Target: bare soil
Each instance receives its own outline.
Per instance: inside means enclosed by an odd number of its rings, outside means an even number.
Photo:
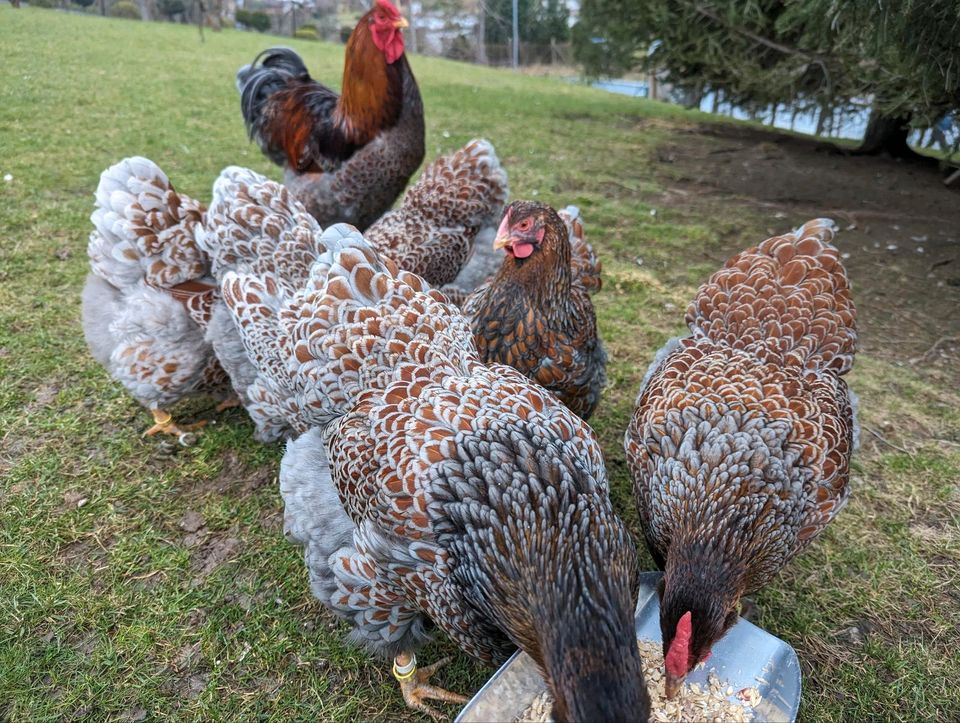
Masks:
[[[769,217],[768,230],[771,235],[813,217],[828,216],[841,226],[837,241],[853,284],[859,315],[862,351],[899,365],[910,365],[956,387],[960,377],[960,187],[945,188],[941,175],[928,167],[881,157],[851,157],[814,140],[741,126],[703,124],[678,132],[654,151],[654,166],[660,168],[667,188],[660,202],[702,214],[719,203],[741,205],[750,216]],[[723,257],[761,239],[730,238],[723,241],[723,248],[711,250]]]

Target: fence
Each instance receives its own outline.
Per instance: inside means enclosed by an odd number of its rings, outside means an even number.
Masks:
[[[519,62],[520,66],[535,65],[559,65],[570,66],[574,65],[572,46],[570,43],[559,43],[541,44],[522,42],[519,45]],[[512,66],[512,49],[511,44],[497,44],[487,43],[486,48],[486,53],[489,65],[498,66]]]

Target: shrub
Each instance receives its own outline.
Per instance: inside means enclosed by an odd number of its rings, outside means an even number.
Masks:
[[[157,4],[157,8],[159,12],[170,20],[173,20],[175,15],[184,13],[186,9],[183,0],[158,0]]]
[[[114,3],[109,10],[109,16],[117,18],[123,18],[137,20],[141,19],[140,11],[136,4],[130,0],[118,0],[118,2]]]
[[[318,40],[319,36],[314,25],[305,25],[300,27],[295,31],[294,36],[295,38],[309,40]]]
[[[236,15],[236,21],[247,28],[255,30],[259,32],[264,32],[270,29],[271,23],[269,15],[261,11],[255,11],[237,10]]]
[[[81,7],[86,8],[92,5],[95,0],[73,0],[73,2]]]
[[[58,0],[28,0],[28,4],[32,7],[43,8],[55,8],[59,6]]]

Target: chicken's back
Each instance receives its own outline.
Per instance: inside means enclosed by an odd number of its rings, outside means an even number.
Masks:
[[[856,338],[855,315],[849,285],[832,240],[832,222],[817,219],[791,234],[770,239],[736,256],[702,286],[686,314],[692,335],[670,341],[659,353],[647,373],[624,442],[646,540],[661,564],[672,544],[693,545],[702,539],[747,570],[747,590],[760,588],[825,527],[846,503],[855,424],[851,394],[841,376],[851,367]]]
[[[831,244],[836,228],[830,219],[816,219],[805,224],[794,232],[771,238],[734,256],[701,287],[687,311],[686,320],[692,331],[736,348],[748,350],[762,359],[808,368],[832,369],[842,374],[851,369],[856,345],[856,312],[847,278],[835,246]]]

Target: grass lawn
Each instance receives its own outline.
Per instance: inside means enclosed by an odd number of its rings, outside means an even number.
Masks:
[[[99,172],[126,155],[147,155],[163,168],[180,190],[205,201],[222,166],[240,163],[279,179],[280,174],[245,137],[233,77],[236,69],[277,38],[229,31],[209,33],[201,45],[195,27],[105,19],[4,5],[0,5],[0,178],[0,242],[0,719],[230,719],[413,720],[385,663],[344,644],[345,630],[309,594],[300,552],[281,537],[281,503],[275,484],[280,449],[256,444],[242,410],[224,412],[190,449],[141,438],[149,417],[88,355],[79,325],[80,289],[88,269],[86,244]],[[886,273],[910,281],[905,258],[868,271],[866,243],[852,247],[855,291],[867,329],[887,330],[866,339],[850,381],[861,397],[865,444],[855,462],[853,501],[817,543],[757,598],[760,625],[795,646],[804,668],[803,719],[960,719],[960,591],[960,403],[957,362],[937,353],[956,330],[956,287],[909,283],[912,292],[890,293]],[[820,211],[752,203],[750,195],[700,193],[695,171],[671,159],[686,148],[709,155],[719,141],[703,133],[707,116],[554,81],[420,57],[411,58],[426,104],[428,159],[479,135],[491,139],[508,171],[513,195],[579,205],[605,269],[604,288],[595,300],[610,358],[609,385],[596,418],[618,507],[633,527],[637,524],[621,442],[640,380],[655,350],[682,326],[682,312],[695,287],[728,253],[832,208],[828,198]],[[916,329],[929,321],[953,326],[917,343],[923,359],[912,364],[880,319],[913,294],[948,304],[935,314],[916,312]],[[441,637],[420,656],[425,663],[455,653],[439,682],[470,694],[490,675]],[[342,47],[282,39],[301,53],[316,78],[340,82]],[[178,409],[185,415],[212,416],[212,406],[198,400]]]

